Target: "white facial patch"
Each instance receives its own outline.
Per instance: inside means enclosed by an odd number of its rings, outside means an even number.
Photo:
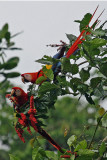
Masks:
[[[16,96],[21,96],[21,92],[18,88],[15,92]]]
[[[25,74],[24,77],[26,80],[31,81],[31,77],[32,78],[30,74]]]

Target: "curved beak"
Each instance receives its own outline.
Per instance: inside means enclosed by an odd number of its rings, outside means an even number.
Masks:
[[[13,88],[12,90],[10,96],[14,96],[15,94],[15,90]]]
[[[25,79],[23,75],[21,78],[21,79],[24,84],[25,84]]]

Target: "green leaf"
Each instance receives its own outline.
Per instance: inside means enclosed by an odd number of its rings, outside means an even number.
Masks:
[[[103,46],[105,46],[107,44],[107,40],[102,39],[98,38],[95,38],[88,42],[88,45],[92,47],[90,48],[93,49]]]
[[[48,160],[48,158],[45,152],[42,147],[37,148],[39,147],[37,147],[33,149],[32,154],[32,160],[44,160],[42,159],[47,160]]]
[[[40,148],[39,146],[38,151],[43,157],[47,157],[46,156],[45,150],[41,147]]]
[[[5,35],[8,31],[8,24],[6,23],[2,28],[2,30],[0,30],[0,39],[5,38]]]
[[[75,155],[71,155],[70,160],[75,160]]]
[[[9,44],[10,42],[11,35],[10,32],[6,32],[5,37],[6,40]]]
[[[7,23],[2,27],[2,31],[3,31],[7,32],[8,30],[8,24]]]
[[[77,138],[75,135],[72,135],[67,141],[67,143],[69,146],[70,147],[76,142]]]
[[[62,87],[65,87],[69,85],[69,84],[68,80],[67,82],[65,76],[57,76],[57,79]]]
[[[17,57],[12,57],[14,58],[10,58],[4,65],[4,69],[7,70],[9,70],[14,68],[18,65],[19,61],[19,58]]]
[[[39,89],[39,94],[45,94],[46,92],[50,92],[52,90],[60,88],[56,85],[55,84],[51,84],[50,82],[45,82],[43,83],[42,84]]]
[[[30,139],[30,144],[32,148],[34,148],[35,138],[31,138],[33,139]]]
[[[94,155],[94,151],[87,149],[82,149],[78,151],[79,155],[83,155],[92,156]]]
[[[102,126],[106,127],[107,129],[107,113],[105,114],[104,115],[102,119]],[[104,141],[106,138],[105,136]]]
[[[20,75],[20,73],[18,72],[13,72],[9,73],[6,73],[2,74],[6,77],[4,78],[13,78],[21,76]]]
[[[77,64],[71,64],[71,71],[72,75],[74,75],[78,73],[79,69]]]
[[[103,155],[106,150],[106,145],[103,141],[99,149],[99,151],[100,156],[104,156]]]
[[[88,80],[90,76],[90,74],[88,70],[84,70],[83,67],[80,72],[80,76],[83,82]]]
[[[41,84],[41,82],[45,81],[47,78],[43,76],[39,77],[36,81],[36,84]]]
[[[76,160],[93,160],[93,156],[89,155],[81,155],[77,157]]]
[[[86,27],[89,23],[90,20],[92,16],[90,13],[87,13],[82,20],[80,24],[80,31],[82,31],[85,27],[86,29]]]
[[[48,158],[50,158],[52,160],[57,160],[57,154],[56,154],[52,151],[45,151],[46,154]]]
[[[95,35],[98,36],[104,36],[105,35],[105,31],[99,28],[100,29],[96,29],[94,32]]]
[[[94,77],[96,78],[92,78],[90,81],[90,85],[93,89],[97,87],[100,82],[101,84],[102,78],[103,77]]]
[[[80,23],[80,32],[85,29],[87,25],[88,25],[90,20],[92,16],[90,13],[87,13],[81,21],[78,20],[74,21]]]
[[[81,21],[80,20],[76,20],[73,22],[81,23]]]
[[[89,94],[86,93],[84,94],[86,99],[90,104],[94,104],[95,106],[95,104],[92,98]]]
[[[11,42],[7,43],[8,47],[11,47],[15,45],[15,42]],[[21,50],[20,48],[19,48],[10,48],[10,50],[18,50],[16,49]]]
[[[87,30],[91,33],[92,33],[97,36],[104,36],[105,35],[105,31],[100,28],[96,29],[95,31],[90,28]]]
[[[79,151],[81,149],[86,149],[87,147],[87,141],[85,140],[82,141],[78,143],[80,144],[77,144],[75,150],[73,151]]]
[[[48,79],[49,78],[51,80],[53,80],[54,76],[52,69],[47,69],[45,65],[42,70]]]
[[[78,84],[77,88],[80,92],[84,94],[84,93],[88,92],[88,90],[89,86],[86,84]]]
[[[104,108],[100,108],[98,111],[99,115],[101,116],[105,113],[105,109]]]
[[[60,61],[59,60],[51,57],[49,56],[43,55],[45,56],[41,59],[34,61],[39,63],[51,65],[56,63]]]
[[[93,50],[89,52],[91,56],[99,55],[100,54],[100,50],[96,48],[97,49],[93,49]]]
[[[4,64],[0,64],[0,70],[3,69],[4,69]]]
[[[81,85],[81,79],[74,77],[76,78],[72,78],[70,81],[70,86],[75,93],[77,90],[78,85]]]
[[[100,68],[101,73],[105,76],[107,77],[107,62],[104,63],[99,66]]]
[[[18,160],[20,159],[16,157],[11,154],[9,154],[10,160]]]
[[[94,93],[94,95],[98,97],[103,98],[104,97],[106,93],[104,91],[102,84],[100,84],[95,88]]]
[[[71,40],[71,42],[76,40],[77,38],[75,35],[71,34],[66,34],[66,35],[69,40],[70,42]]]
[[[36,159],[38,152],[38,147],[37,147],[33,149],[32,154],[32,160],[36,160]]]
[[[61,58],[61,69],[65,72],[71,72],[71,67],[70,60],[65,57],[63,58]]]

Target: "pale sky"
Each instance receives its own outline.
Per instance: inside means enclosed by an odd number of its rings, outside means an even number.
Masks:
[[[42,66],[38,63],[34,62],[35,60],[40,58],[44,55],[52,55],[52,56],[56,53],[56,49],[55,49],[48,47],[47,49],[46,45],[49,44],[59,43],[60,39],[66,42],[68,42],[65,33],[77,35],[78,37],[79,33],[79,24],[74,22],[74,20],[81,20],[85,14],[89,12],[92,14],[99,3],[99,8],[94,18],[94,21],[102,11],[104,8],[106,9],[100,19],[101,19],[102,23],[107,19],[107,1],[66,1],[58,2],[54,1],[48,2],[50,1],[44,2],[40,1],[17,2],[19,1],[13,2],[6,2],[0,1],[0,28],[2,27],[4,23],[9,23],[9,27],[13,34],[18,33],[16,32],[24,31],[23,33],[14,39],[16,42],[16,46],[24,49],[20,51],[7,52],[8,58],[16,55],[20,57],[20,62],[18,66],[15,70],[22,72],[20,73],[30,72],[34,72],[38,71],[41,67]],[[22,82],[21,81],[19,76],[18,78],[13,80],[11,78],[11,81],[16,83],[18,87],[19,85],[23,86]],[[27,90],[27,86],[30,84],[26,84],[25,90]]]

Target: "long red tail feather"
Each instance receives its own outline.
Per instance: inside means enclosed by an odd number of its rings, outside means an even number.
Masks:
[[[83,35],[85,31],[86,30],[83,30],[78,37],[71,47],[66,54],[66,56],[68,59],[70,55],[74,53],[74,51],[79,47],[77,45],[82,43],[83,40],[85,40],[85,39],[81,39],[81,38]],[[97,10],[99,6],[100,5],[98,5],[93,14],[87,26],[85,27],[88,27],[90,22],[91,22],[91,21]],[[97,22],[99,17],[101,16],[104,11],[104,9],[102,12],[94,23],[91,27]],[[87,34],[89,34],[88,32]]]
[[[40,134],[46,139],[58,150],[62,153],[64,153],[63,149],[53,140],[45,130],[39,127],[37,127],[38,131],[39,135]]]

